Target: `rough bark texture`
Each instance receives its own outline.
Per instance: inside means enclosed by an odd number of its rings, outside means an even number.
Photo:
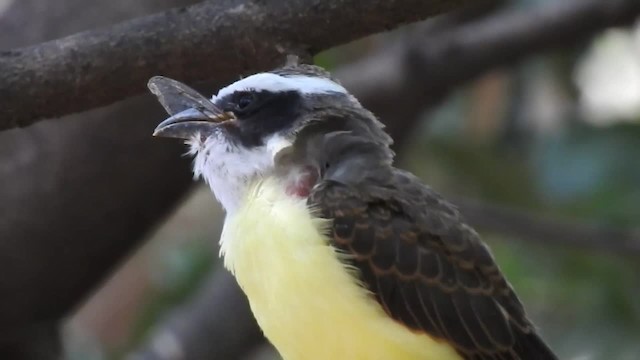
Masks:
[[[26,126],[42,118],[59,116],[109,104],[144,91],[147,80],[154,75],[163,75],[190,82],[214,77],[219,81],[223,75],[231,76],[282,65],[285,53],[310,54],[406,23],[415,21],[477,1],[467,0],[374,0],[369,1],[347,0],[342,1],[310,0],[263,1],[255,0],[219,0],[203,2],[189,7],[173,9],[166,12],[133,20],[100,30],[93,30],[31,47],[0,52],[0,129]]]

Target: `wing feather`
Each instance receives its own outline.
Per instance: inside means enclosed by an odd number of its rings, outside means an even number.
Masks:
[[[309,197],[310,206],[318,209],[323,217],[333,220],[330,236],[331,244],[348,255],[345,260],[359,270],[359,280],[372,294],[387,314],[414,331],[422,331],[433,337],[447,341],[466,359],[552,360],[556,358],[535,332],[533,325],[527,319],[522,305],[495,263],[489,250],[476,233],[464,223],[456,209],[409,174],[394,169],[390,176],[374,184],[351,186],[333,180],[325,180],[316,186]]]

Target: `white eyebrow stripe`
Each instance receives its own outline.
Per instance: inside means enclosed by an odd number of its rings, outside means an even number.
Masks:
[[[304,94],[320,94],[332,92],[336,92],[346,94],[348,93],[346,89],[332,80],[326,78],[300,75],[284,76],[271,73],[259,73],[240,80],[220,90],[215,98],[221,98],[237,91],[245,91],[249,90],[279,92],[291,91],[296,90]]]

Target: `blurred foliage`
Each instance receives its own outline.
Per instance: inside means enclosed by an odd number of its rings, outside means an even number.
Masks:
[[[619,124],[605,128],[597,128],[581,124],[577,124],[568,131],[541,139],[535,144],[531,158],[539,194],[547,201],[563,205],[574,215],[608,222],[619,225],[634,226],[640,218],[640,166],[632,166],[640,157],[640,125]]]
[[[142,306],[141,310],[134,322],[133,333],[128,343],[112,355],[115,358],[121,358],[147,338],[155,328],[170,311],[185,301],[189,295],[193,294],[216,261],[216,256],[208,240],[204,241],[198,240],[184,243],[163,253],[158,268],[153,270],[155,275],[154,283],[156,292],[153,296],[148,297],[148,302]]]

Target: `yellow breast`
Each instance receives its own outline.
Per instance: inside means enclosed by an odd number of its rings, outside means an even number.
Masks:
[[[412,332],[389,317],[367,291],[356,282],[351,272],[338,260],[339,256],[320,231],[327,222],[311,216],[304,200],[288,197],[276,181],[267,181],[254,186],[242,207],[227,219],[221,241],[221,251],[227,268],[234,273],[238,282],[248,297],[253,312],[264,333],[285,360],[392,360],[451,360],[460,358],[448,344],[436,341],[425,335]]]

